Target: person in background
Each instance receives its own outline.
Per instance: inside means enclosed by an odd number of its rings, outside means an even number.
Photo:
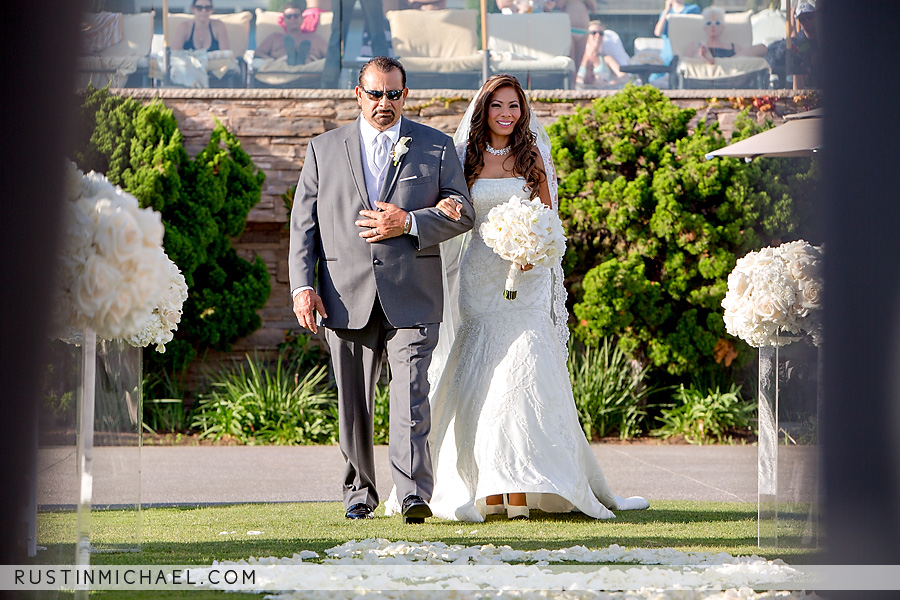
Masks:
[[[725,43],[722,39],[725,27],[725,10],[715,6],[711,6],[704,9],[702,13],[704,21],[704,31],[707,38],[703,41],[690,44],[685,48],[685,56],[698,56],[704,59],[708,64],[714,64],[716,58],[725,58],[739,56],[765,57],[767,50],[765,45],[759,44],[748,47],[733,43]]]
[[[606,28],[600,20],[594,20],[589,23],[587,41],[583,58],[577,72],[576,81],[577,89],[612,89],[619,88],[632,79],[630,75],[622,71],[621,67],[629,64],[630,58],[619,36],[616,32]]]
[[[372,56],[390,56],[393,52],[385,32],[388,27],[384,12],[395,5],[396,0],[336,0],[332,3],[333,21],[326,59],[322,75],[321,88],[338,88],[339,84],[342,57],[345,49],[344,44],[349,35],[350,23],[357,2],[359,2],[363,18],[363,42]]]
[[[172,50],[202,50],[213,51],[230,49],[227,30],[223,22],[211,18],[214,9],[211,0],[192,0],[191,11],[194,16],[193,20],[180,23],[173,36],[171,46]]]
[[[571,57],[576,65],[580,65],[584,53],[587,40],[587,31],[590,21],[590,7],[584,0],[543,0],[543,12],[559,11],[569,15],[572,31],[572,50]]]
[[[302,30],[303,18],[299,6],[290,1],[283,6],[281,23],[285,30],[285,33],[274,33],[268,36],[256,50],[255,56],[263,58],[278,58],[286,56],[289,65],[301,65],[316,59],[324,58],[327,52],[327,42],[319,35],[313,32],[306,32]]]
[[[793,80],[795,89],[814,88],[822,86],[821,60],[821,50],[819,32],[817,25],[816,3],[812,0],[805,0],[797,5],[794,15],[798,30],[791,38],[792,63],[791,70],[794,76]],[[779,40],[769,45],[766,58],[773,68],[779,67],[783,70],[785,66],[786,44],[784,40]]]
[[[663,39],[663,47],[661,51],[661,56],[665,64],[669,65],[673,58],[673,53],[668,35],[668,19],[671,14],[701,14],[701,8],[696,4],[685,4],[683,0],[666,0],[665,5],[654,28],[654,35]]]

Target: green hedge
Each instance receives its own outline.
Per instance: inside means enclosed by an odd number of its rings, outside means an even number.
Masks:
[[[697,112],[679,108],[655,88],[629,86],[613,96],[598,99],[549,127],[555,163],[560,177],[560,213],[569,235],[565,266],[577,338],[593,346],[608,335],[618,340],[618,346],[671,383],[696,375],[733,378],[732,371],[750,357],[749,347],[725,334],[720,303],[727,289],[726,279],[737,259],[748,251],[809,234],[804,228],[816,190],[814,161],[807,159],[758,159],[750,164],[731,158],[704,159],[705,154],[726,144],[716,122],[691,124]],[[760,129],[744,112],[736,122],[735,141]]]
[[[89,88],[84,93],[80,110],[80,127],[74,159],[81,170],[105,173],[109,180],[136,196],[142,206],[153,208],[161,213],[165,229],[164,248],[183,273],[189,288],[189,294],[175,339],[167,345],[165,355],[149,349],[145,354],[148,371],[180,372],[200,353],[207,349],[228,350],[234,341],[255,331],[262,322],[256,311],[264,306],[270,293],[269,273],[261,257],[249,262],[238,256],[230,241],[243,232],[249,210],[259,202],[264,176],[244,151],[236,137],[218,123],[206,147],[192,159],[187,155],[174,113],[158,101],[143,105],[136,100],[110,94],[108,90]]]

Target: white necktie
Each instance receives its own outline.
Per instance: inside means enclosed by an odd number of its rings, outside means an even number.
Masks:
[[[389,150],[390,140],[389,136],[383,133],[379,133],[374,140],[373,157],[373,161],[376,168],[376,175],[380,176],[387,164],[389,156]]]

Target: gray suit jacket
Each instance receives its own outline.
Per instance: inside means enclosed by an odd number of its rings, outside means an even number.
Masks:
[[[474,222],[474,213],[461,166],[450,137],[434,129],[403,118],[399,135],[410,137],[409,149],[396,167],[390,161],[380,199],[414,213],[419,236],[404,235],[371,244],[358,236],[363,229],[356,225],[360,210],[369,208],[359,136],[359,121],[325,133],[310,141],[295,195],[290,224],[289,272],[291,289],[306,285],[316,287],[328,316],[321,323],[331,329],[360,329],[367,323],[377,293],[387,318],[394,327],[401,328],[442,321],[443,304],[439,243],[471,229]],[[461,220],[454,221],[444,216],[434,205],[444,197],[453,197],[462,202]]]

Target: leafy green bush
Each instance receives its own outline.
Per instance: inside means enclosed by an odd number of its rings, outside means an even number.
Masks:
[[[262,323],[256,311],[264,306],[270,292],[269,273],[260,257],[251,263],[238,256],[230,241],[242,233],[250,209],[259,202],[264,175],[241,148],[239,141],[219,123],[213,131],[206,147],[192,159],[188,157],[174,114],[159,101],[146,104],[88,87],[80,111],[80,125],[74,158],[80,169],[105,173],[109,180],[136,196],[143,207],[149,206],[160,212],[165,226],[164,247],[169,257],[179,266],[189,287],[189,294],[175,339],[166,346],[166,353],[161,355],[152,350],[145,352],[145,358],[150,360],[145,369],[164,368],[171,373],[179,372],[204,349],[228,350],[234,341],[255,331]],[[158,397],[164,391],[150,388],[148,395]]]
[[[373,411],[374,433],[374,444],[388,444],[389,440],[389,423],[390,401],[390,393],[389,386],[379,383],[376,388]]]
[[[683,435],[688,442],[700,444],[708,442],[717,442],[730,441],[733,434],[746,434],[752,432],[751,426],[756,411],[754,404],[742,401],[739,385],[732,385],[727,392],[721,392],[719,388],[702,390],[692,386],[686,389],[682,384],[674,395],[675,403],[664,408],[658,419],[663,425],[652,433],[665,439],[677,435]]]
[[[261,444],[285,445],[306,444],[330,444],[337,440],[337,421],[332,416],[335,409],[335,393],[326,383],[327,367],[321,366],[308,371],[301,377],[293,365],[287,367],[280,356],[272,369],[260,359],[247,357],[247,366],[241,365],[219,375],[218,380],[213,382],[211,393],[202,396],[192,425],[199,430],[201,437],[215,440],[230,437],[248,445]]]
[[[749,165],[735,159],[704,160],[705,154],[726,144],[716,124],[697,123],[692,132],[687,128],[696,111],[680,109],[655,88],[629,86],[613,96],[602,98],[549,126],[554,158],[560,177],[560,213],[569,234],[565,264],[567,284],[574,307],[576,337],[593,346],[609,335],[617,339],[620,348],[644,364],[663,371],[672,381],[699,370],[735,369],[752,356],[751,350],[725,333],[720,303],[727,289],[726,278],[740,255],[797,233],[814,195],[814,167],[809,160],[772,162],[761,159]],[[745,116],[738,120],[736,140],[759,129]],[[741,357],[731,365],[735,353]]]
[[[569,348],[568,367],[573,393],[581,424],[588,441],[616,433],[623,439],[633,437],[640,433],[646,413],[644,406],[651,391],[644,382],[648,367],[633,369],[631,361],[624,351],[608,338],[603,340],[599,347],[576,347],[571,342]]]
[[[144,399],[143,404],[143,429],[150,433],[179,433],[186,431],[190,419],[188,414],[185,410],[180,398],[169,398],[167,399]]]
[[[286,329],[284,341],[277,346],[280,355],[285,363],[290,364],[299,372],[305,372],[314,368],[329,365],[329,356],[322,346],[314,342],[311,334],[297,333]]]

